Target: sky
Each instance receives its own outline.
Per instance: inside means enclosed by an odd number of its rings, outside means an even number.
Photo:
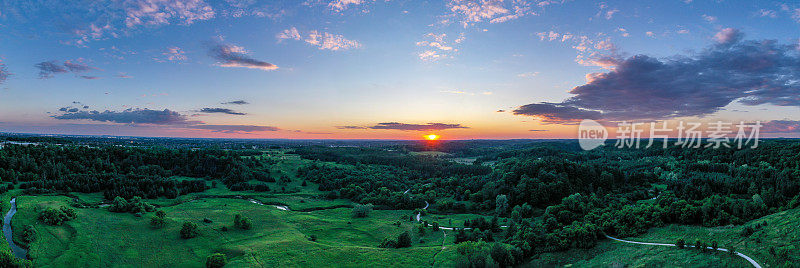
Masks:
[[[379,0],[310,0],[306,1],[204,0],[22,1],[0,0],[0,132],[171,137],[330,139],[420,139],[426,134],[437,134],[446,139],[576,138],[578,121],[589,118],[607,124],[627,122],[727,121],[761,121],[767,137],[800,137],[800,3],[795,1],[667,0],[652,1],[456,0],[441,1]]]

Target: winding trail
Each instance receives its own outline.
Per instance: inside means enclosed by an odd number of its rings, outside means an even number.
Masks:
[[[678,247],[674,244],[663,243],[659,243],[641,242],[625,240],[605,235],[608,238],[617,241],[627,243],[645,245],[661,246],[665,246]],[[745,259],[756,268],[762,268],[762,266],[755,261],[755,260],[748,256],[739,252],[735,252],[736,255]],[[721,248],[717,248],[718,251],[728,252],[728,249]],[[686,245],[686,247],[695,247],[690,245]],[[711,247],[707,247],[707,249],[714,249]]]

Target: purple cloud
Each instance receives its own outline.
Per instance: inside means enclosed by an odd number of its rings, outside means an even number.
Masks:
[[[210,56],[218,61],[217,65],[223,67],[239,67],[264,70],[266,71],[278,69],[278,66],[270,63],[254,59],[247,55],[249,53],[243,48],[238,46],[226,44],[217,44],[212,46],[209,52]]]
[[[243,125],[211,125],[200,124],[188,126],[185,128],[196,129],[210,130],[214,132],[229,133],[249,133],[253,132],[274,131],[279,131],[280,128],[272,126]]]
[[[202,108],[200,111],[200,112],[205,113],[220,113],[234,115],[246,115],[246,113],[237,112],[230,109],[224,108]]]
[[[800,121],[794,120],[773,120],[763,124],[760,131],[766,133],[800,133]]]
[[[56,61],[47,61],[45,62],[41,62],[33,66],[39,69],[39,78],[44,79],[51,78],[55,74],[65,73],[68,72],[66,68],[62,66]]]
[[[726,29],[720,32],[717,44],[711,46],[700,52],[689,55],[680,55],[662,59],[641,55],[615,60],[615,67],[610,72],[587,74],[588,83],[574,88],[569,92],[575,95],[560,103],[540,103],[534,106],[526,105],[516,109],[515,114],[544,117],[550,123],[573,122],[580,116],[591,119],[601,118],[611,120],[664,119],[676,117],[708,115],[735,101],[748,105],[771,104],[781,106],[800,106],[800,55],[795,44],[783,45],[772,40],[750,41],[741,41],[741,32]]]
[[[64,114],[53,116],[54,118],[62,120],[70,120],[83,119],[102,122],[108,122],[128,124],[144,124],[167,125],[176,125],[196,123],[196,122],[187,120],[186,116],[174,111],[168,109],[162,110],[138,109],[128,109],[121,111],[111,111],[107,110],[103,112],[93,111],[77,111],[69,110]]]
[[[457,124],[434,123],[420,124],[410,124],[394,122],[387,122],[383,123],[378,123],[377,125],[368,127],[370,129],[387,129],[392,130],[415,131],[423,131],[438,130],[451,129],[468,128],[468,127]]]

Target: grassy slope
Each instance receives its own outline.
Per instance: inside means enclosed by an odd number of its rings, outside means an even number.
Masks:
[[[647,242],[674,243],[679,237],[692,244],[697,239],[708,242],[716,240],[722,248],[727,248],[731,245],[735,246],[737,250],[751,257],[765,267],[776,267],[785,263],[785,260],[780,260],[769,252],[770,247],[794,246],[800,248],[800,208],[777,213],[752,221],[742,226],[707,227],[672,225],[652,229],[646,234],[628,240]],[[534,266],[555,266],[572,265],[580,267],[591,267],[615,265],[620,265],[634,267],[658,267],[662,266],[683,267],[753,267],[742,258],[730,256],[725,252],[703,253],[689,249],[679,249],[672,247],[637,245],[605,240],[595,248],[586,250],[576,249],[564,252],[544,254],[530,263]],[[767,225],[747,238],[741,235],[741,230],[746,226],[752,226],[766,221]],[[794,263],[798,263],[799,259],[793,259]]]

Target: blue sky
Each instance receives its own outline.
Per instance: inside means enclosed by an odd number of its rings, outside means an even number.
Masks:
[[[416,138],[434,131],[446,138],[566,138],[574,136],[574,117],[588,115],[611,121],[624,120],[652,121],[677,119],[780,120],[776,136],[797,136],[798,101],[792,97],[800,93],[798,50],[800,34],[800,3],[773,1],[464,1],[382,1],[378,0],[294,1],[132,1],[0,1],[0,131],[45,133],[209,137],[288,138]],[[646,73],[645,63],[660,63],[656,71]],[[770,66],[752,69],[762,57]],[[42,63],[52,63],[49,72],[41,73]],[[697,73],[676,73],[685,68],[697,68]],[[591,73],[603,74],[593,81],[586,79]],[[248,104],[222,104],[240,99]],[[656,75],[653,81],[639,79]]]

